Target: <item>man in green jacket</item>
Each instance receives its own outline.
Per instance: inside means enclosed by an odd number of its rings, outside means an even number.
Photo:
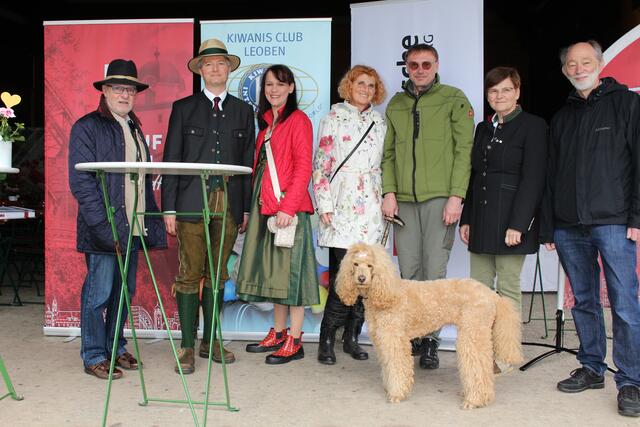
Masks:
[[[382,169],[384,198],[382,208],[385,217],[393,217],[396,213],[405,221],[405,228],[395,228],[398,259],[402,277],[411,280],[434,280],[446,277],[446,269],[455,234],[455,226],[461,215],[463,198],[465,194],[470,174],[470,154],[473,141],[473,110],[469,101],[461,90],[440,83],[438,73],[438,52],[434,47],[424,44],[416,44],[407,51],[406,62],[409,79],[402,92],[397,93],[390,101],[386,110],[388,128],[385,139]],[[420,366],[425,369],[436,369],[439,365],[438,353],[438,330],[414,344],[414,348],[421,351]]]

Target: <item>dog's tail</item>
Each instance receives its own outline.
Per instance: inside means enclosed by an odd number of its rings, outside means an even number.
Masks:
[[[503,296],[499,296],[496,306],[496,317],[493,328],[493,334],[494,352],[496,359],[508,364],[514,365],[522,363],[523,359],[521,340],[522,335],[521,318],[512,301]]]

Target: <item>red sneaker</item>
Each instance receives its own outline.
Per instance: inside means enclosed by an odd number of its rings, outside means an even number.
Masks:
[[[276,333],[274,328],[270,328],[270,329],[267,335],[262,341],[258,343],[249,344],[245,347],[247,352],[256,353],[260,353],[272,351],[277,350],[281,348],[288,336],[288,329],[283,329],[281,338],[276,338]]]
[[[294,337],[290,335],[288,335],[284,344],[281,348],[274,353],[266,357],[265,363],[274,365],[275,364],[282,364],[290,362],[290,361],[304,358],[304,351],[302,345],[302,333],[301,335],[298,344],[295,344]]]

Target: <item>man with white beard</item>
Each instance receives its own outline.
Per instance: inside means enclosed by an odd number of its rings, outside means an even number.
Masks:
[[[569,278],[576,299],[572,312],[580,342],[577,358],[582,366],[571,373],[570,377],[556,384],[560,391],[571,393],[604,388],[606,340],[603,312],[600,300],[600,271],[598,256],[602,258],[613,322],[613,361],[618,370],[614,377],[618,391],[618,413],[627,416],[640,417],[640,309],[636,268],[636,243],[640,237],[640,96],[610,77],[598,77],[604,65],[601,46],[593,40],[574,44],[561,51],[562,72],[575,88],[568,98],[565,106],[556,113],[551,122],[547,186],[543,202],[541,238],[548,250],[557,249],[560,261]]]

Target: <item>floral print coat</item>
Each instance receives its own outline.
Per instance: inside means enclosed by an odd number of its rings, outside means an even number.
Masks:
[[[361,112],[346,101],[332,106],[331,111],[321,120],[318,135],[319,145],[314,158],[313,186],[318,214],[333,213],[332,225],[326,226],[320,222],[318,242],[319,246],[339,248],[346,248],[357,242],[377,243],[382,239],[383,223],[381,209],[382,198],[381,189],[381,164],[384,140],[387,127],[382,116],[371,108]],[[339,171],[330,184],[330,180],[338,167],[354,148],[373,121],[375,123],[366,138]]]

